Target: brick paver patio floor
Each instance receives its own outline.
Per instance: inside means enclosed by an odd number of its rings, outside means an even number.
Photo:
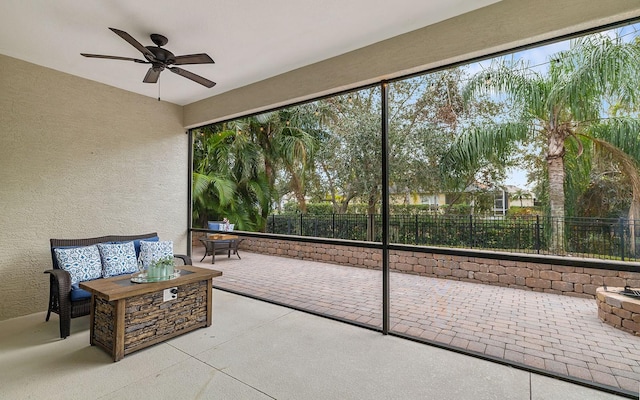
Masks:
[[[640,385],[640,338],[606,325],[598,319],[595,300],[478,284],[396,273],[391,273],[391,330],[397,332],[515,362],[554,373],[609,386],[628,392],[638,392]],[[381,291],[382,279],[380,271],[309,261],[263,255],[241,251],[242,260],[217,254],[214,266],[208,256],[203,263],[196,262],[202,257],[203,248],[194,248],[194,264],[223,271],[223,277],[213,279],[215,287],[241,292],[272,301],[375,326],[381,327]]]

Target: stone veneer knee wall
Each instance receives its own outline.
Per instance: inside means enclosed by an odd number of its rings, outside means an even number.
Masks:
[[[487,251],[487,257],[467,256],[390,250],[390,264],[393,271],[424,276],[509,287],[588,298],[595,298],[597,287],[604,285],[615,287],[640,287],[640,272],[631,272],[585,267],[565,266],[553,265],[553,259],[545,260],[543,256],[539,262],[504,260],[490,258],[491,254]],[[381,250],[328,243],[323,244],[298,242],[281,239],[246,237],[241,243],[239,249],[262,254],[325,262],[369,269],[381,269],[382,261]],[[194,246],[201,245],[195,236],[200,233],[194,233]]]

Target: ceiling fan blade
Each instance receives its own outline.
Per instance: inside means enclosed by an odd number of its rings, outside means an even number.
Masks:
[[[141,44],[134,38],[126,32],[115,28],[108,28],[118,35],[145,55],[149,57],[150,60],[155,60],[155,57],[153,53]]]
[[[80,53],[82,56],[92,58],[96,58],[109,59],[118,60],[133,61],[137,63],[151,63],[149,62],[138,59],[126,57],[113,56],[105,55],[90,54],[84,53]]]
[[[196,64],[203,64],[214,63],[210,56],[205,53],[200,53],[198,54],[193,54],[187,55],[177,56],[176,55],[174,65]]]
[[[156,83],[162,70],[160,69],[154,69],[152,66],[147,72],[143,80],[144,83]]]
[[[211,88],[217,84],[209,80],[196,74],[190,72],[177,67],[166,67],[170,70],[175,73],[191,80],[202,85],[208,87],[206,88]]]

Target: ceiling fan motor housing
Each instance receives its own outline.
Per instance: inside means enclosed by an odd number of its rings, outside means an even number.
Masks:
[[[175,63],[175,55],[171,52],[162,48],[153,46],[145,46],[153,54],[155,59],[151,59],[147,54],[144,54],[145,58],[153,63],[158,63],[168,65]]]

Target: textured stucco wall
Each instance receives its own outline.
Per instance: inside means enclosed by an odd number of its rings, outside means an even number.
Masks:
[[[162,239],[174,240],[176,252],[186,252],[188,166],[188,138],[183,127],[182,107],[149,98],[0,55],[0,206],[0,320],[45,310],[48,299],[48,276],[42,272],[51,267],[49,238],[77,238],[116,234],[135,234],[157,231]]]
[[[503,0],[489,6],[323,61],[307,66],[185,106],[185,126],[191,127],[285,104],[362,85],[456,62],[567,34],[640,15],[640,3],[636,0]]]

